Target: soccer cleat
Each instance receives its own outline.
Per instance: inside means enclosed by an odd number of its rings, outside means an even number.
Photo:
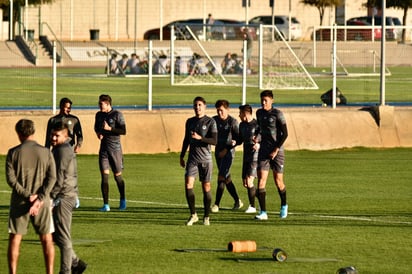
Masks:
[[[121,199],[120,201],[119,210],[126,210],[126,199]]]
[[[211,209],[211,212],[215,213],[219,212],[219,206],[215,204],[214,204]]]
[[[110,211],[110,207],[109,204],[104,204],[102,208],[99,209],[99,211],[104,212],[109,212]]]
[[[203,223],[205,226],[209,226],[210,225],[210,221],[209,217],[204,217],[203,219]]]
[[[266,212],[267,211],[261,211],[260,214],[255,216],[255,219],[258,220],[268,220],[268,216]]]
[[[243,207],[243,202],[239,199],[234,205],[233,210],[237,210]]]
[[[80,260],[79,260],[76,266],[72,266],[72,274],[80,274],[84,272],[87,267],[87,265],[84,261]]]
[[[246,213],[256,213],[257,209],[256,211],[256,208],[250,205],[245,212]]]
[[[76,199],[75,208],[79,208],[80,206],[80,201],[78,197]]]
[[[280,214],[280,218],[286,218],[288,214],[288,205],[283,205],[282,207],[281,205]]]
[[[187,226],[191,226],[199,220],[197,214],[195,213],[196,214],[192,214],[186,223]]]

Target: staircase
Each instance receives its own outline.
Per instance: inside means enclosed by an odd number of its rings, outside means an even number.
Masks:
[[[37,44],[34,40],[27,41],[21,36],[15,36],[15,42],[17,46],[27,61],[37,66],[51,66],[52,64],[53,51],[53,47],[52,43],[48,40],[47,36],[40,36]],[[62,58],[60,54],[56,54],[56,62],[62,64]],[[41,47],[38,46],[41,45]]]

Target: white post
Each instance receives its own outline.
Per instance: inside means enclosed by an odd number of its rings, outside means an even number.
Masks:
[[[385,45],[386,39],[386,25],[385,14],[386,0],[382,0],[382,12],[381,16],[382,20],[381,29],[382,36],[381,37],[381,54],[380,75],[380,106],[384,106],[386,102],[385,96],[386,78],[385,72],[386,62],[386,53],[385,55],[386,49]]]
[[[160,28],[159,38],[162,42],[163,38],[163,0],[158,0],[160,1],[159,4],[160,7],[159,8]]]
[[[13,40],[14,36],[14,30],[13,26],[14,28],[13,19],[13,0],[10,0],[10,5],[9,22],[9,40]]]
[[[336,107],[336,64],[337,66],[336,56],[337,52],[336,51],[337,31],[337,27],[335,22],[332,29],[333,31],[333,44],[332,63],[332,70],[333,78],[332,97],[332,106],[334,110]]]
[[[259,35],[259,44],[258,42],[259,49],[259,53],[258,57],[259,59],[258,63],[259,67],[259,88],[262,89],[263,85],[263,35]],[[259,26],[259,33],[262,34],[263,32],[263,26],[261,23]]]
[[[29,27],[28,20],[28,0],[25,0],[24,17],[24,26],[23,31],[25,32],[24,35],[26,42],[28,39],[28,25]]]
[[[72,42],[73,38],[73,34],[74,20],[74,5],[73,0],[71,0],[70,5],[70,39]]]
[[[248,69],[247,64],[247,39],[243,40],[243,69],[242,88],[242,103],[243,105],[246,104],[246,96],[247,78],[247,73]]]
[[[174,37],[175,33],[175,29],[173,25],[171,28],[170,51],[170,82],[172,86],[174,84],[175,68],[175,64],[174,39],[171,38]]]
[[[53,72],[53,114],[56,114],[56,104],[57,82],[57,74],[56,57],[56,41],[53,41],[53,58],[52,62]]]
[[[153,59],[152,48],[152,40],[149,40],[148,59],[148,110],[151,111],[152,111],[152,83],[153,77],[152,70],[153,62],[152,64]]]

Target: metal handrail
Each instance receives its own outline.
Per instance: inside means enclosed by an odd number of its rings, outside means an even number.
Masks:
[[[42,22],[40,25],[40,35],[43,35],[43,26],[46,26],[48,30],[52,35],[52,36],[58,45],[58,47],[57,51],[61,58],[63,58],[62,54],[63,48],[63,46],[61,42],[57,37],[57,36],[47,22]]]

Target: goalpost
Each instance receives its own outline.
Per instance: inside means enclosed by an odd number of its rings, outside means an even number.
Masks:
[[[243,78],[245,64],[244,63],[246,52],[243,48],[243,37],[237,37],[231,40],[216,40],[210,41],[200,38],[204,36],[201,32],[193,30],[199,28],[199,26],[184,25],[177,27],[177,31],[185,30],[184,40],[171,39],[171,85],[218,85],[255,87],[261,89],[318,89],[317,85],[287,41],[282,37],[278,29],[274,26],[266,26],[260,25],[258,30],[253,26],[245,26],[248,28],[261,33],[268,31],[278,33],[273,37],[280,37],[280,40],[264,40],[262,35],[258,35],[259,39],[253,41],[252,54],[250,58],[251,68],[245,71],[246,79]],[[183,56],[175,56],[174,52],[177,47],[191,48],[189,52]],[[184,72],[181,68],[182,61],[187,68]],[[224,66],[228,62],[232,63],[230,69]],[[174,37],[174,31],[175,27],[173,27],[171,37]],[[235,29],[241,27],[237,25]]]

